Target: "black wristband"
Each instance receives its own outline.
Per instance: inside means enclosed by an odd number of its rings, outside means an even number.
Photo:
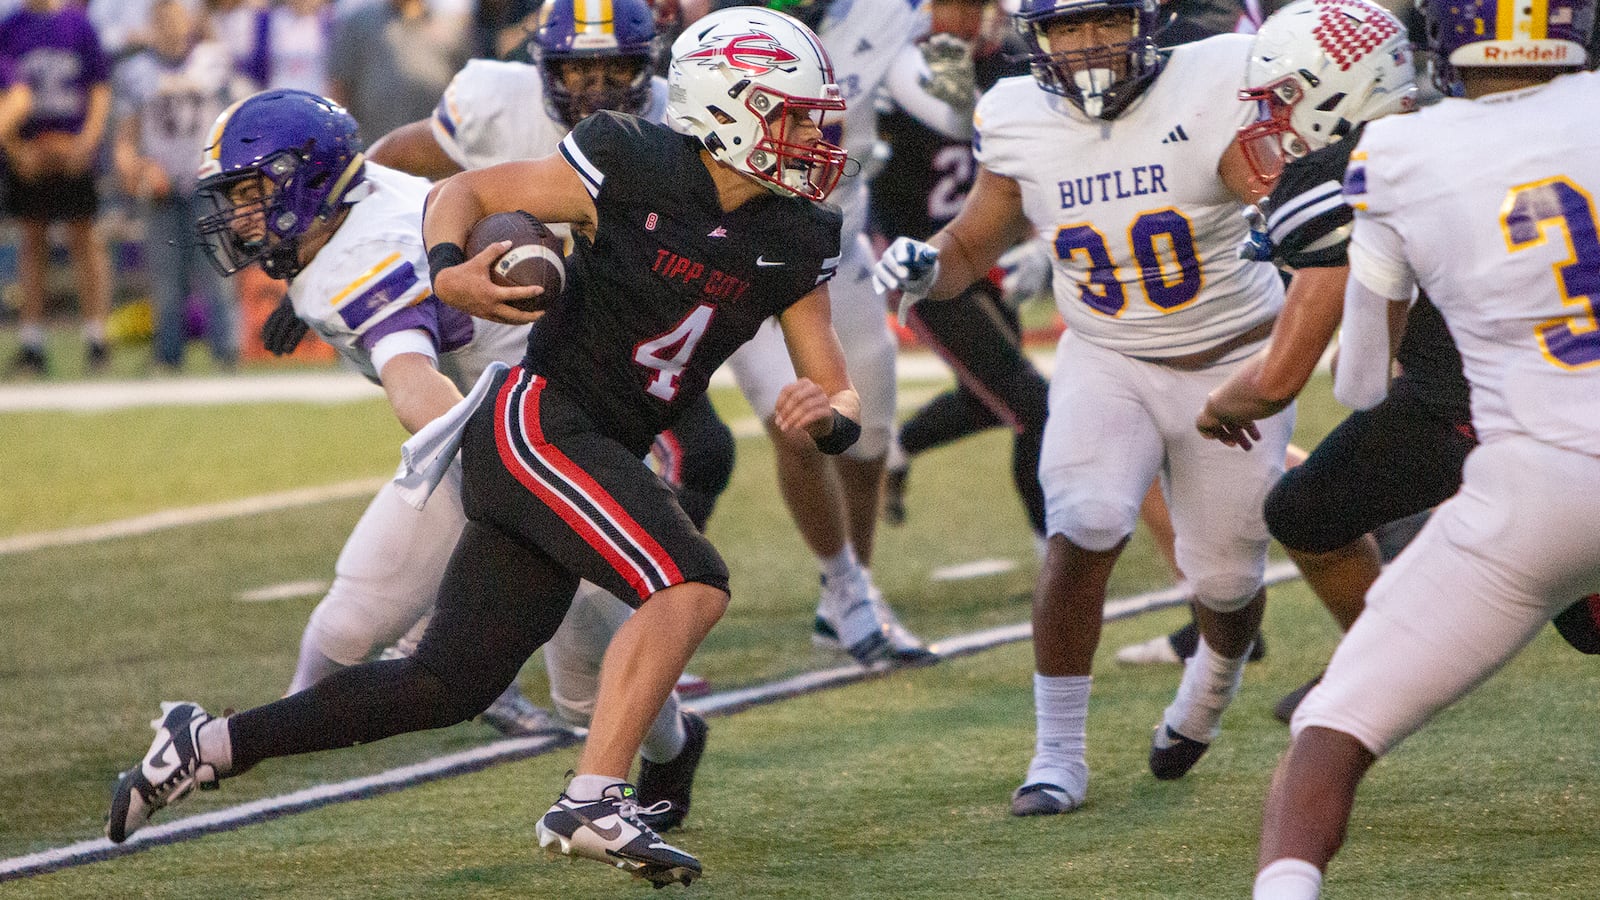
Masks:
[[[427,256],[430,272],[430,285],[444,269],[467,262],[468,258],[462,246],[449,242],[442,242],[435,245],[428,250]]]
[[[823,454],[838,455],[856,443],[861,434],[861,426],[855,421],[834,410],[832,420],[832,429],[827,435],[814,439],[817,447]]]

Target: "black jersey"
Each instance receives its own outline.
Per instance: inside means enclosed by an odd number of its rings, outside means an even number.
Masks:
[[[1354,212],[1342,201],[1342,182],[1350,157],[1360,138],[1360,128],[1340,140],[1287,165],[1265,206],[1275,262],[1295,269],[1347,266],[1347,253]],[[1470,421],[1469,388],[1463,373],[1460,355],[1436,307],[1423,293],[1412,306],[1397,357],[1404,376],[1426,401],[1442,414],[1458,422]]]
[[[923,240],[936,232],[958,213],[975,178],[977,164],[972,153],[970,140],[951,139],[922,123],[919,119],[897,108],[878,119],[878,135],[892,148],[892,156],[870,184],[871,204],[874,227],[885,236],[908,236]]]
[[[907,236],[923,240],[937,231],[958,213],[975,178],[977,165],[972,153],[970,139],[951,139],[897,106],[878,118],[878,135],[892,150],[888,162],[869,184],[873,229],[888,237]],[[1026,73],[1027,66],[1002,50],[978,57],[974,63],[977,89],[986,90],[1001,78]]]
[[[712,372],[770,316],[776,315],[832,277],[839,257],[841,217],[835,208],[767,192],[730,212],[721,210],[715,187],[700,157],[698,140],[628,115],[603,111],[583,120],[562,142],[559,148],[594,198],[598,219],[593,243],[578,236],[568,260],[566,289],[530,332],[526,365],[589,413],[597,429],[641,456],[687,402],[704,392]]]

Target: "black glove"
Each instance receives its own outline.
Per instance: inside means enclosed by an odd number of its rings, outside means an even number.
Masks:
[[[290,299],[286,295],[266,320],[261,329],[261,338],[266,349],[278,357],[292,354],[309,329],[308,325],[297,317]]]

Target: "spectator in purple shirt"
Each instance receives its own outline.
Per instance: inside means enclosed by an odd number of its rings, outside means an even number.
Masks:
[[[44,342],[45,275],[49,256],[48,227],[53,221],[65,224],[87,346],[87,362],[90,372],[104,371],[109,359],[104,330],[110,305],[109,256],[95,223],[98,206],[95,165],[110,111],[109,62],[83,9],[60,0],[25,0],[23,6],[0,22],[0,59],[10,66],[16,79],[28,85],[32,105],[15,141],[7,143],[6,211],[20,221],[19,280],[21,299],[21,348],[13,365],[14,371],[44,376],[47,370]]]

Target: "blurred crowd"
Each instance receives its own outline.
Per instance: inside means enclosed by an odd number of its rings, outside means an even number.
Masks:
[[[9,375],[42,376],[50,371],[44,320],[55,246],[63,246],[82,321],[84,367],[91,373],[105,370],[111,355],[107,329],[114,293],[124,297],[132,280],[142,288],[131,307],[149,311],[149,322],[135,327],[151,337],[151,365],[155,371],[180,369],[190,340],[203,339],[218,367],[232,368],[240,359],[241,329],[236,287],[216,276],[191,237],[196,173],[206,132],[225,106],[260,89],[298,88],[330,97],[351,109],[369,142],[396,126],[427,117],[455,72],[473,56],[499,57],[519,51],[540,0],[87,0],[0,0],[0,201],[15,249],[14,269],[6,274],[9,304],[16,308],[20,349],[7,363]]]

